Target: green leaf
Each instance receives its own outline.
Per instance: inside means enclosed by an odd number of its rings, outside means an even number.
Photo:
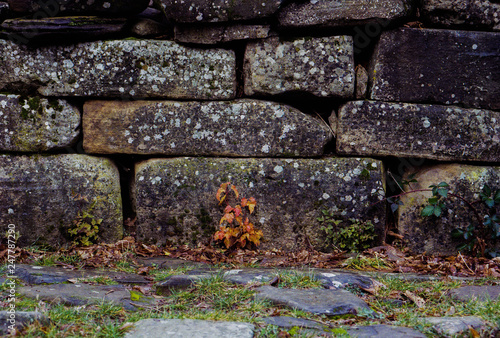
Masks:
[[[437,206],[434,207],[434,212],[433,212],[436,217],[439,217],[441,215],[442,211],[441,207]]]
[[[500,190],[497,190],[493,198],[495,202],[500,203]]]
[[[433,215],[434,211],[434,206],[430,205],[427,205],[421,212],[421,216],[426,217]]]
[[[438,185],[438,187],[445,188],[449,188],[449,185],[445,182],[440,182]]]
[[[452,238],[457,238],[455,239],[462,238],[463,238],[464,232],[464,230],[457,228],[456,228],[452,230],[451,233]]]
[[[444,188],[439,188],[437,191],[437,193],[443,197],[443,198],[447,198],[448,193],[448,189]]]
[[[430,205],[436,205],[438,201],[439,198],[437,197],[431,197],[433,198],[429,198],[428,201]]]
[[[493,208],[495,204],[495,201],[491,198],[490,198],[483,199],[484,202],[488,208]]]
[[[491,187],[490,189],[489,185],[485,184],[483,187],[482,191],[484,194],[485,195],[489,197],[491,194]]]

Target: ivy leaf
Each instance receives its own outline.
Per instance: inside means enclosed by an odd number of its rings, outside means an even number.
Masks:
[[[251,215],[253,213],[256,206],[256,202],[255,198],[251,197],[248,201],[247,206],[249,209]]]
[[[427,205],[421,212],[421,216],[426,217],[433,215],[435,206],[431,205]]]
[[[235,194],[236,198],[239,198],[239,193],[237,189],[234,185],[231,185],[231,188]]]
[[[220,202],[219,205],[222,203],[226,196],[226,194],[227,188],[230,183],[231,182],[225,182],[227,183],[222,183],[220,187],[217,191],[216,196],[217,200]],[[222,198],[221,196],[224,192],[224,196]]]

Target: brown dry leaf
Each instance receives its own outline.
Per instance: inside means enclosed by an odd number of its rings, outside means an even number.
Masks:
[[[147,267],[142,267],[137,270],[136,273],[139,275],[148,275],[150,270],[151,270],[154,268],[150,266],[145,266]]]
[[[129,330],[134,327],[134,323],[131,322],[127,322],[123,324],[119,329],[122,333]]]
[[[150,288],[136,285],[131,288],[134,290],[136,290],[140,292],[145,295],[149,294],[149,292],[151,288]]]
[[[480,338],[480,336],[479,332],[474,329],[475,328],[469,327],[470,336],[472,336],[474,338]]]
[[[77,279],[68,279],[67,281],[71,283],[75,284],[79,283],[79,279],[75,278]]]
[[[360,287],[360,289],[373,295],[377,295],[379,290],[382,288],[384,289],[387,288],[385,284],[382,283],[375,280],[373,280],[373,283],[371,288],[364,288]]]
[[[404,293],[404,295],[410,299],[418,308],[423,308],[425,305],[425,300],[422,298],[414,294],[408,290],[407,289]]]
[[[279,338],[287,338],[292,336],[287,332],[285,331],[280,331],[277,336]]]

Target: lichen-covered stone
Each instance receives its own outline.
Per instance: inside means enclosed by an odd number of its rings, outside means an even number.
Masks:
[[[353,223],[348,219],[357,219],[362,222],[370,220],[374,225],[380,241],[385,227],[385,205],[373,203],[384,199],[383,170],[381,161],[371,159],[341,158],[307,159],[247,159],[174,158],[150,160],[137,164],[134,189],[137,208],[137,234],[139,239],[150,243],[195,244],[199,242],[209,242],[218,227],[222,212],[214,195],[222,182],[231,181],[239,190],[241,197],[254,197],[258,205],[250,220],[264,233],[264,241],[260,247],[290,250],[300,247],[306,239],[316,248],[322,249],[327,246],[324,232],[320,229],[321,225],[317,218],[322,215],[322,209],[331,212],[332,218],[343,221],[340,226],[349,226]]]
[[[168,19],[174,22],[221,22],[256,19],[270,17],[277,11],[283,0],[194,0],[190,1],[168,0],[161,0],[167,15]]]
[[[355,95],[356,99],[361,99],[365,98],[367,94],[368,80],[368,72],[363,66],[359,65],[356,68],[356,93]]]
[[[38,97],[21,97],[18,95],[6,95],[0,94],[0,151],[7,151],[32,152],[44,151],[71,146],[75,142],[79,135],[80,117],[80,111],[74,106],[63,100],[49,100]]]
[[[457,253],[456,246],[463,243],[452,239],[451,231],[456,228],[466,229],[471,223],[477,226],[485,220],[481,218],[487,210],[482,209],[478,203],[474,204],[480,211],[478,220],[472,209],[461,199],[450,197],[447,207],[442,213],[441,217],[421,217],[421,209],[428,204],[427,199],[433,195],[430,191],[422,191],[401,196],[401,200],[404,204],[399,208],[398,227],[400,234],[404,236],[405,242],[412,251],[420,253],[439,254],[448,255]],[[475,166],[458,164],[445,164],[424,168],[416,172],[415,178],[418,182],[410,184],[413,190],[428,189],[430,185],[436,185],[443,181],[450,185],[450,192],[458,195],[471,202],[480,200],[479,194],[486,183],[494,191],[500,188],[500,167]],[[496,249],[500,248],[500,241],[497,241]]]
[[[218,49],[203,50],[185,47],[171,41],[143,40],[120,40],[89,42],[66,46],[49,46],[33,49],[7,41],[0,40],[0,90],[38,89],[39,93],[45,96],[98,96],[132,98],[161,97],[184,99],[229,99],[235,96],[236,79],[235,70],[235,55],[233,51]]]
[[[122,206],[118,170],[110,160],[83,155],[23,156],[2,155],[0,159],[0,233],[5,234],[9,224],[13,224],[20,236],[16,244],[21,247],[35,244],[59,247],[73,239],[68,231],[76,226],[74,222],[81,220],[87,223],[102,220],[99,226],[99,241],[112,242],[120,239],[123,235]]]
[[[95,15],[106,16],[127,15],[138,14],[148,7],[149,0],[93,0],[89,1],[71,0],[53,0],[49,1],[29,0],[8,0],[11,9],[16,12],[26,13],[34,13],[35,19],[41,17],[45,18],[50,17],[68,15]]]
[[[291,41],[280,41],[277,37],[251,43],[246,47],[244,68],[245,84],[245,95],[270,95],[296,91],[308,92],[319,97],[337,97],[348,98],[353,96],[355,79],[353,53],[352,36],[336,36],[332,37],[312,38],[302,38]]]
[[[290,28],[311,27],[332,27],[361,24],[379,19],[386,19],[391,20],[400,19],[410,15],[413,8],[412,1],[406,0],[358,0],[354,1],[332,0],[312,0],[310,1],[299,1],[291,3],[280,11],[278,17],[280,26]]]
[[[268,38],[270,33],[270,25],[225,25],[221,24],[217,25],[212,24],[212,25],[203,26],[185,25],[177,25],[175,28],[175,40],[181,42],[187,43],[210,44],[214,44],[240,40]]]
[[[122,153],[145,154],[182,155],[197,156],[201,155],[244,156],[321,156],[326,143],[332,139],[331,133],[325,123],[318,119],[307,115],[289,106],[270,102],[244,99],[235,101],[213,101],[209,102],[139,101],[128,102],[116,101],[89,101],[84,106],[83,124],[84,146],[87,153]]]
[[[421,14],[423,20],[427,20],[434,24],[453,27],[467,25],[476,28],[486,28],[496,30],[500,30],[500,4],[494,1],[486,0],[424,0],[422,6]]]
[[[346,104],[340,108],[337,124],[337,152],[341,154],[371,156],[387,156],[410,157],[460,161],[464,160],[497,162],[500,158],[500,112],[476,109],[467,109],[453,106],[379,102],[369,101],[355,101]]]
[[[455,104],[470,107],[492,109],[500,109],[500,51],[500,34],[489,32],[457,31],[429,29],[412,29],[404,28],[383,33],[376,47],[369,72],[371,96],[372,100]]]

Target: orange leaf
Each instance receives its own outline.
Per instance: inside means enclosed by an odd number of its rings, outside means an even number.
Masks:
[[[221,219],[219,224],[223,223],[223,221],[227,221],[230,225],[233,222],[234,218],[234,214],[232,213],[226,213]]]
[[[219,202],[219,205],[223,202],[226,196],[226,194],[227,188],[230,183],[231,182],[229,182],[221,184],[220,188],[217,190],[216,197]],[[221,196],[224,192],[224,196],[221,197]]]
[[[249,209],[250,213],[251,214],[252,214],[254,210],[256,205],[256,201],[255,198],[251,197],[248,201],[247,205]]]
[[[238,205],[233,209],[235,213],[235,216],[237,217],[241,214],[242,210],[240,205]]]
[[[242,218],[240,217],[236,217],[235,219],[238,223],[241,227],[243,224]]]
[[[248,202],[249,201],[245,198],[242,198],[241,202],[241,206],[244,207],[246,207]]]
[[[229,205],[228,204],[224,210],[224,214],[225,212],[226,214],[232,212],[234,209]]]
[[[236,198],[239,198],[239,194],[238,191],[234,185],[231,185],[231,189],[234,191]]]

